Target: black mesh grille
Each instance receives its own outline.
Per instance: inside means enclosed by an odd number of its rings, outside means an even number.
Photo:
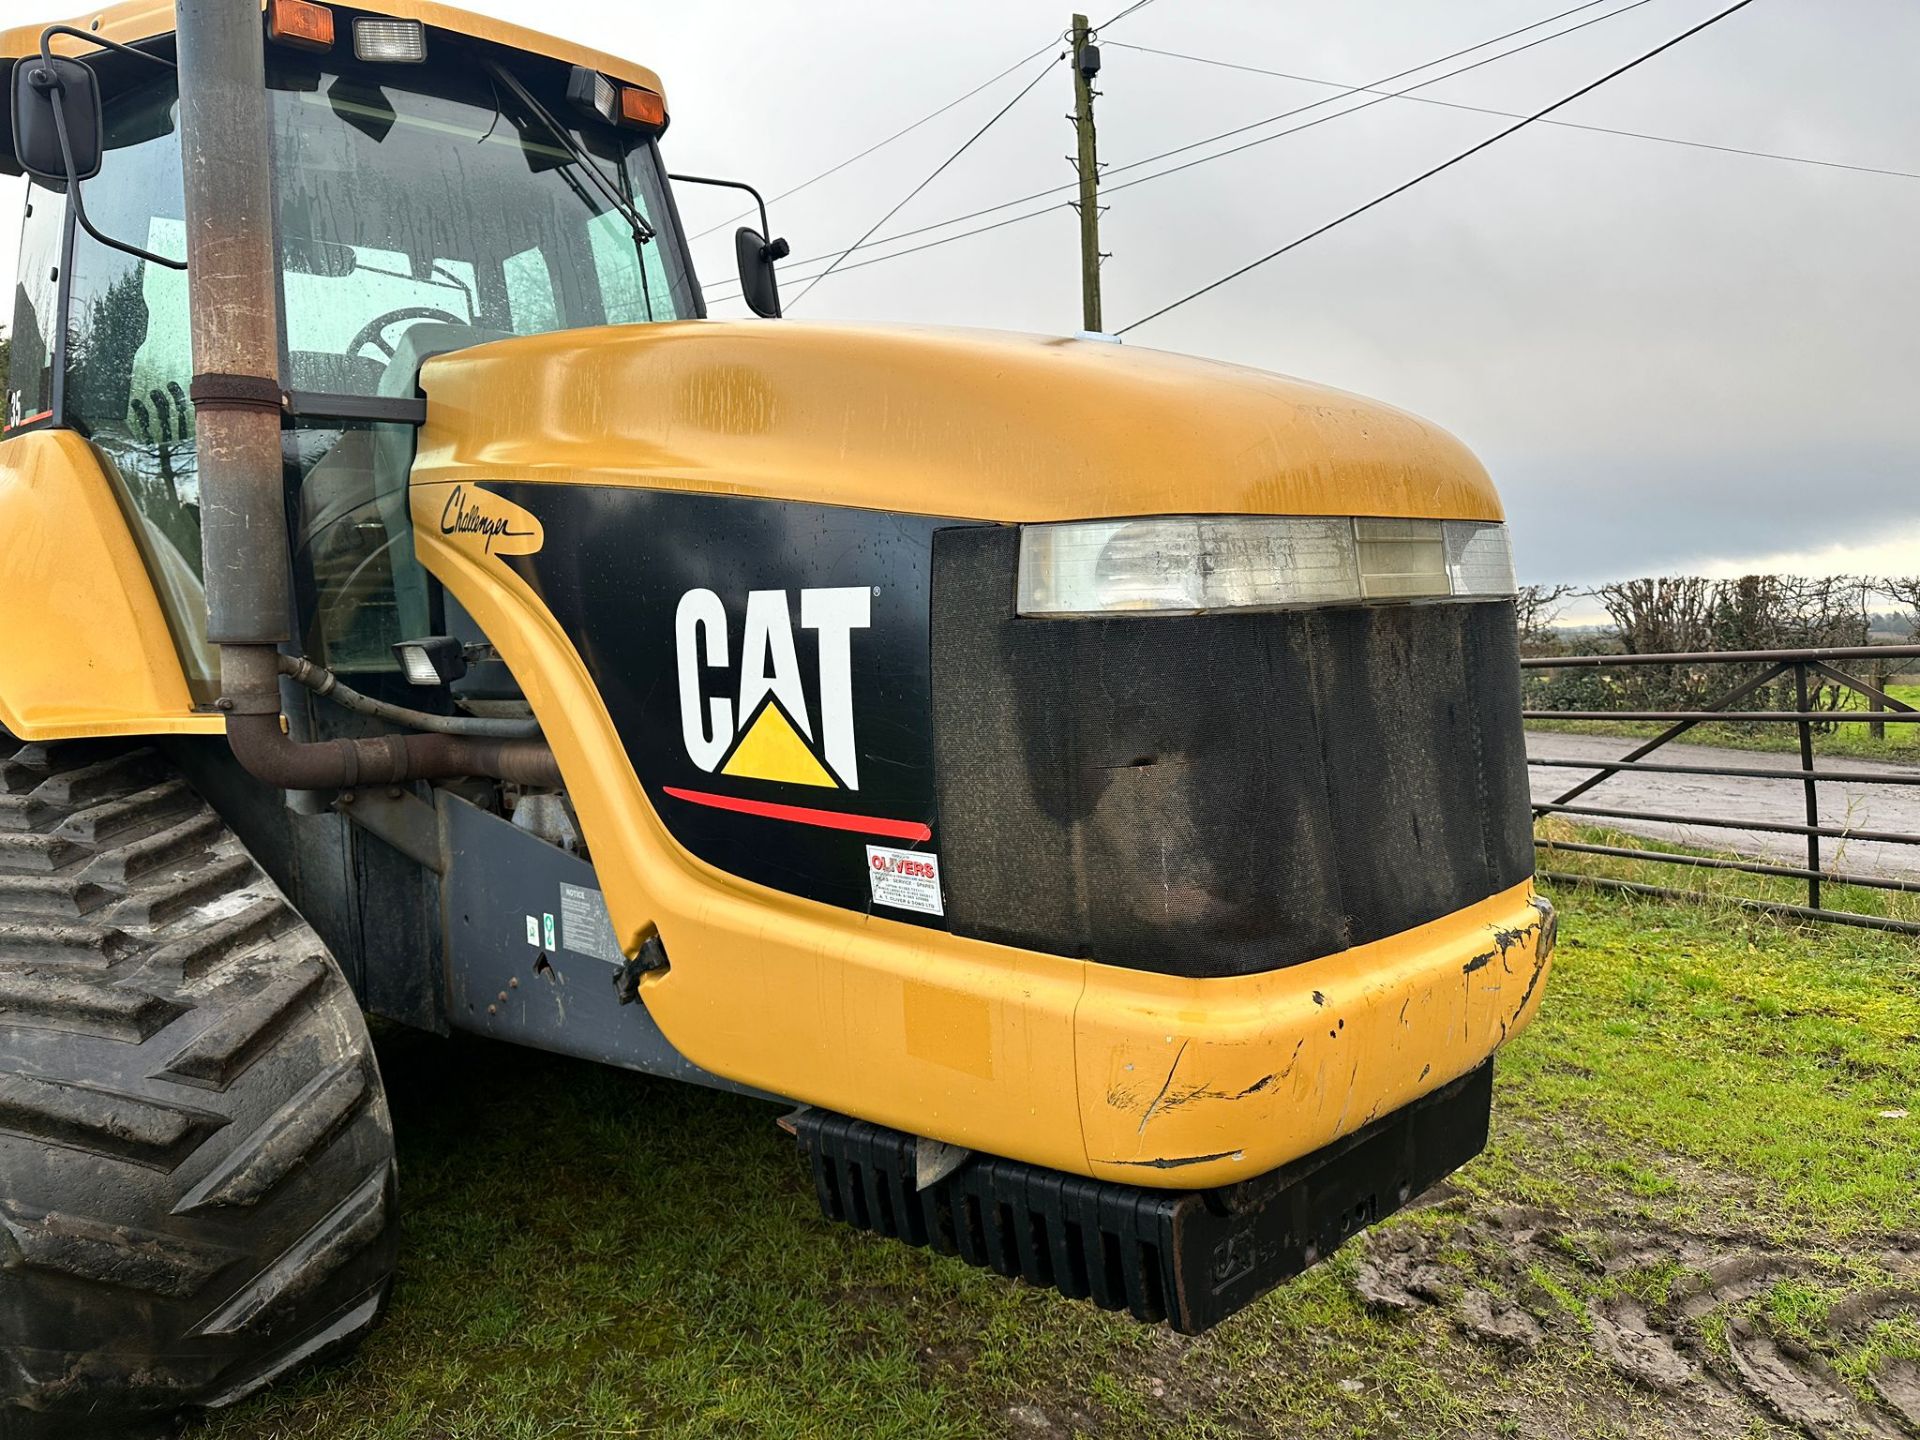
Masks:
[[[1012,614],[1018,533],[1009,526],[941,530],[934,539],[934,722],[942,871],[951,926],[962,935],[1125,966],[1196,976],[1245,974],[1302,962],[1431,921],[1520,882],[1533,870],[1513,612],[1509,603],[1416,605],[1154,619],[1022,620]]]
[[[1355,1233],[1392,1213],[1481,1151],[1487,1139],[1492,1065],[1488,1065],[1304,1159],[1240,1184],[1206,1191],[1150,1189],[1070,1175],[999,1157],[977,1155],[925,1190],[916,1187],[915,1137],[832,1112],[808,1109],[793,1116],[796,1138],[808,1159],[821,1212],[832,1220],[936,1251],[1151,1323],[1165,1321],[1184,1333],[1200,1333],[1332,1252]]]

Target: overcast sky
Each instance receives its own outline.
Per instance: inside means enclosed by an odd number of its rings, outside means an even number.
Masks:
[[[1920,553],[1920,179],[1738,155],[1574,129],[1533,126],[1366,215],[1129,335],[1128,342],[1227,359],[1371,394],[1435,420],[1466,440],[1492,469],[1512,516],[1524,579],[1585,581],[1680,569],[1917,572]],[[672,168],[748,178],[774,194],[807,180],[1046,45],[1069,16],[1011,0],[908,6],[889,0],[678,5],[612,0],[473,0],[473,7],[633,57],[661,72],[674,121],[663,147]],[[1909,0],[1757,0],[1730,18],[1568,107],[1555,119],[1920,174],[1920,6]],[[1348,0],[1154,0],[1108,28],[1098,114],[1101,160],[1114,167],[1332,95],[1338,90],[1122,48],[1145,46],[1358,86],[1566,10],[1576,0]],[[1391,98],[1357,113],[1113,195],[1103,228],[1107,326],[1113,330],[1272,249],[1511,123],[1498,117]],[[1078,329],[1076,221],[1065,209],[910,256],[831,275],[793,311],[799,319],[901,320],[1060,333]],[[1722,8],[1726,0],[1605,0],[1553,25],[1394,82],[1397,89],[1597,15],[1613,17],[1419,91],[1428,98],[1523,113],[1548,103]],[[873,155],[773,207],[774,226],[801,260],[851,244],[1047,63],[1043,57]],[[1068,181],[1070,78],[1061,65],[880,232],[913,229]],[[730,224],[696,243],[703,279],[717,293],[732,270]],[[0,195],[0,271],[11,275],[21,187],[8,181]],[[736,208],[712,192],[682,193],[690,230],[730,219]],[[1355,96],[1210,148],[1225,147],[1361,103]],[[1044,206],[1044,200],[953,227],[962,230]]]

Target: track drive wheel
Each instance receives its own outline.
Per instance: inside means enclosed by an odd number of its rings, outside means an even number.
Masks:
[[[22,745],[0,734],[0,1440],[169,1435],[185,1412],[235,1401],[294,1366],[351,1343],[374,1323],[391,1282],[397,1239],[391,1123],[367,1029],[346,980],[313,931],[290,909],[218,817],[156,751],[133,741]]]

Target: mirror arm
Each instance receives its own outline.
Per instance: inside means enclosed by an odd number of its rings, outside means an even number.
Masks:
[[[92,222],[86,211],[72,151],[64,108],[62,88],[56,77],[43,87],[37,76],[29,76],[29,82],[47,91],[77,221],[89,236],[104,246],[174,270],[186,271],[186,263],[153,253],[105,235]],[[41,75],[55,77],[51,41],[55,35],[65,35],[100,48],[134,56],[170,69],[178,69],[173,61],[68,25],[58,24],[45,27],[40,36]]]
[[[765,202],[760,193],[755,187],[744,182],[689,174],[669,173],[667,178],[671,181],[736,189],[748,193],[756,202],[761,223],[760,231],[771,240],[771,231]]]
[[[51,38],[56,35],[66,35],[97,47],[134,56],[170,69],[177,69],[176,62],[122,43],[64,24],[56,24],[45,28],[40,35],[40,54],[42,60],[50,69],[53,57],[50,46]]]
[[[769,266],[790,254],[790,248],[784,239],[775,239],[772,235],[765,202],[757,188],[745,182],[706,176],[670,172],[666,178],[677,183],[687,183],[740,190],[751,195],[757,205],[760,221],[760,235],[764,238],[760,258]],[[766,318],[783,319],[783,310],[779,303],[776,290],[773,313]]]
[[[76,219],[85,232],[100,244],[142,260],[178,271],[187,270],[187,263],[159,255],[106,235],[94,225],[86,211],[72,151],[61,88],[57,80],[46,87],[53,114],[56,134],[59,141]],[[43,73],[52,74],[50,65]],[[30,83],[37,83],[35,77],[30,77]]]

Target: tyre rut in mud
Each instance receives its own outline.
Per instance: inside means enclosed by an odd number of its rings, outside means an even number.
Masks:
[[[1764,1233],[1670,1227],[1634,1215],[1570,1214],[1518,1204],[1481,1211],[1462,1194],[1429,1201],[1422,1223],[1385,1226],[1363,1237],[1353,1284],[1366,1304],[1386,1312],[1440,1311],[1476,1343],[1516,1356],[1560,1347],[1590,1348],[1596,1357],[1630,1384],[1658,1399],[1666,1434],[1741,1435],[1763,1422],[1819,1440],[1909,1440],[1920,1435],[1920,1363],[1890,1356],[1879,1358],[1860,1386],[1842,1377],[1833,1357],[1882,1320],[1920,1316],[1920,1237],[1902,1234],[1852,1237],[1855,1259],[1883,1278],[1865,1283],[1820,1253],[1791,1250]],[[1759,1302],[1778,1282],[1821,1279],[1835,1299],[1811,1338],[1782,1330]],[[1582,1275],[1592,1281],[1656,1275],[1658,1284],[1618,1285],[1611,1297],[1589,1299],[1577,1315],[1569,1310]]]
[[[391,1123],[365,1024],[343,974],[222,823],[155,750],[133,741],[21,745],[0,734],[0,1438],[169,1434],[181,1412],[235,1401],[291,1367],[348,1344],[374,1322],[391,1280],[397,1241]]]

